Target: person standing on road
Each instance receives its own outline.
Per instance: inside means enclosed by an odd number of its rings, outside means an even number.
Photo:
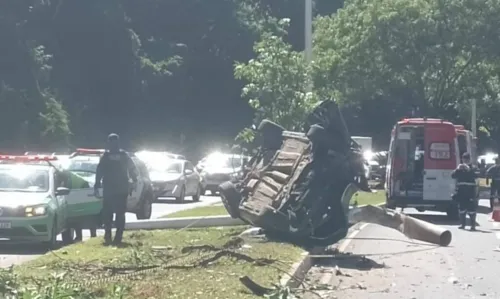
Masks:
[[[108,148],[101,158],[97,167],[94,191],[96,197],[100,197],[99,192],[102,179],[103,195],[103,221],[105,228],[105,234],[104,239],[106,245],[112,242],[112,231],[113,215],[116,214],[116,233],[113,242],[115,244],[121,243],[125,224],[125,216],[128,196],[130,191],[130,178],[133,182],[132,188],[136,187],[138,173],[136,173],[133,161],[130,157],[124,150],[120,149],[119,136],[113,133],[108,136]]]
[[[477,208],[476,191],[476,177],[477,179],[476,171],[470,163],[470,153],[464,153],[462,157],[462,164],[458,165],[457,169],[454,170],[451,177],[456,180],[457,189],[456,193],[452,198],[458,202],[459,207],[460,225],[459,229],[465,229],[466,223],[466,214],[468,214],[471,222],[471,231],[475,231],[476,223],[476,212]]]
[[[493,210],[494,202],[495,198],[496,200],[500,194],[500,159],[496,157],[495,161],[495,165],[491,166],[487,171],[486,174],[486,185],[489,185],[489,181],[491,178],[490,195],[490,209]]]

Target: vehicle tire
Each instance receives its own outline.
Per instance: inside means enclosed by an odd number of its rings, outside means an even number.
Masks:
[[[417,208],[415,209],[419,212],[424,212],[427,211],[423,208]]]
[[[328,136],[328,132],[322,126],[318,125],[312,125],[309,129],[306,135],[310,141],[314,144],[321,144],[325,145],[329,143],[328,140],[329,142],[330,137]]]
[[[261,133],[262,137],[262,147],[268,149],[279,149],[282,144],[283,138],[282,134],[285,129],[281,126],[269,120],[265,119],[262,120],[257,129]]]
[[[184,184],[181,188],[181,191],[179,197],[176,197],[176,202],[181,203],[183,203],[185,199],[185,188]]]
[[[236,188],[234,184],[228,181],[229,182],[222,183],[219,187],[221,200],[228,213],[231,217],[235,219],[239,217],[239,206],[243,197],[241,195]]]
[[[454,204],[451,204],[446,211],[447,217],[451,220],[459,220],[459,212],[458,205]]]
[[[57,219],[55,219],[52,226],[51,232],[51,236],[50,240],[43,243],[44,250],[45,249],[49,250],[49,251],[57,248]]]
[[[202,192],[202,187],[200,184],[197,189],[196,193],[192,198],[194,202],[199,202],[200,200],[200,199]]]
[[[75,234],[75,230],[72,228],[66,228],[61,234],[63,243],[64,245],[68,245],[73,243],[74,241]]]
[[[154,200],[154,195],[149,191],[144,191],[141,200],[140,207],[138,212],[136,212],[136,217],[139,221],[140,220],[150,219],[152,214],[152,204]]]

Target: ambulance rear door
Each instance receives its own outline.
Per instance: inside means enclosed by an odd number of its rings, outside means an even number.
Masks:
[[[454,126],[450,124],[443,124],[427,123],[424,128],[424,143],[425,149],[423,187],[423,200],[440,201],[446,201],[451,200],[451,196],[455,188],[455,181],[451,178],[451,174],[458,164],[458,145],[456,137],[456,131]]]

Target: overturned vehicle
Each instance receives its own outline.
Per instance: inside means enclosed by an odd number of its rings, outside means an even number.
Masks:
[[[257,130],[258,153],[249,161],[242,180],[237,182],[226,182],[220,185],[221,198],[229,214],[234,218],[239,218],[249,224],[265,229],[267,234],[271,234],[297,244],[313,246],[319,246],[332,244],[345,237],[348,230],[347,214],[351,197],[358,190],[370,191],[364,172],[362,154],[359,147],[351,138],[339,109],[334,101],[323,101],[307,117],[303,132],[291,132],[274,123],[267,120],[262,121]]]

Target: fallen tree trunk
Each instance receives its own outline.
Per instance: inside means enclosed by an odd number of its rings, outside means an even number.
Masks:
[[[395,211],[374,206],[370,205],[357,208],[354,208],[349,211],[349,222],[354,223],[363,222],[376,224],[394,229],[399,231],[409,238],[423,241],[442,246],[447,246],[451,243],[452,237],[451,232],[437,225],[414,218]]]

